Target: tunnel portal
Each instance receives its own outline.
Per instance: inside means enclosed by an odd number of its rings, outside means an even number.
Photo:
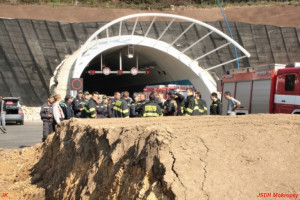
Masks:
[[[123,45],[105,51],[95,57],[84,70],[81,76],[84,82],[84,90],[91,92],[96,91],[107,95],[112,96],[115,91],[128,91],[132,94],[134,92],[141,92],[145,86],[149,85],[168,84],[192,84],[189,79],[197,79],[192,70],[186,68],[183,63],[174,58],[173,57],[154,49],[147,47],[137,45],[133,46],[134,51],[132,58],[128,58],[128,45]],[[101,58],[102,60],[102,68],[109,67],[111,71],[115,72],[119,70],[121,64],[123,73],[120,75],[115,73],[107,75],[101,74],[91,74],[91,71],[101,71]],[[131,75],[130,70],[134,67],[138,68],[139,72],[143,72],[136,75]]]

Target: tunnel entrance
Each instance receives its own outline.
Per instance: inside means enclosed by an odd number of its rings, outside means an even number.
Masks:
[[[153,49],[148,47],[137,45],[133,46],[134,51],[132,57],[128,58],[128,45],[117,46],[103,52],[92,59],[84,70],[81,76],[84,82],[84,90],[91,92],[96,91],[102,94],[112,96],[115,91],[129,91],[131,94],[135,92],[141,92],[145,86],[149,85],[168,84],[192,84],[189,80],[194,73],[192,70],[188,70],[184,64],[168,54]],[[107,75],[101,74],[95,74],[91,75],[90,71],[101,71],[101,58],[102,60],[102,68],[109,67],[111,71],[117,72],[120,68],[120,62],[122,66],[123,74],[119,75],[115,73]],[[132,67],[137,67],[142,74],[133,75],[129,73]],[[121,62],[120,59],[120,54],[121,56]]]
[[[84,79],[84,89],[90,92],[97,91],[108,95],[112,95],[114,91],[120,91],[127,90],[131,92],[140,91],[147,85],[188,81],[194,86],[196,90],[201,91],[202,95],[207,102],[211,93],[217,89],[216,79],[211,75],[210,70],[218,69],[223,72],[221,68],[225,65],[250,56],[250,54],[236,42],[225,34],[217,29],[207,24],[187,17],[175,15],[158,13],[141,13],[120,18],[106,24],[92,34],[82,47],[65,62],[62,68],[58,66],[58,70],[63,71],[70,70],[70,75],[67,80],[63,75],[61,86],[55,87],[62,90],[67,89],[70,94],[76,96],[76,90],[70,90],[70,87],[63,88],[72,79],[80,77]],[[121,51],[122,59],[122,70],[129,71],[131,67],[136,66],[135,57],[129,59],[126,55],[126,50],[129,44],[134,46],[134,55],[139,57],[138,61],[140,70],[150,70],[150,75],[140,74],[135,76],[128,74],[124,74],[120,75],[112,74],[106,76],[102,74],[89,75],[87,72],[93,70],[104,73],[101,69],[101,56],[104,65],[115,71],[119,69],[119,56]],[[242,56],[238,57],[232,59],[231,50],[234,44],[239,49]],[[53,78],[53,85],[56,86],[58,81]],[[203,46],[204,41],[208,40],[208,46]],[[151,22],[147,21],[149,18],[153,18]],[[139,21],[144,17],[146,21]],[[188,22],[182,25],[182,21]],[[213,43],[210,41],[219,41]],[[195,31],[198,32],[195,36]]]

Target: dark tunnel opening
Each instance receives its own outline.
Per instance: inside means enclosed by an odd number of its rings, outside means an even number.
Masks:
[[[128,58],[128,46],[120,46],[110,49],[95,57],[84,70],[81,76],[83,79],[84,90],[91,92],[97,91],[101,94],[105,94],[109,96],[113,95],[115,91],[129,91],[131,95],[135,92],[141,92],[145,86],[150,85],[167,84],[171,83],[173,84],[184,79],[184,72],[179,75],[174,75],[174,72],[166,69],[178,66],[177,72],[180,69],[179,65],[183,65],[179,61],[166,54],[160,52],[156,50],[146,47],[136,45],[134,48],[134,53],[133,58]],[[110,67],[111,74],[107,75],[101,74],[90,75],[89,71],[93,70],[97,72],[101,72],[101,56],[102,58],[102,67]],[[131,67],[137,67],[145,74],[140,74],[134,75],[130,74]],[[121,59],[123,74],[119,75],[117,73],[120,68],[120,53],[122,60]],[[146,71],[151,73],[146,75]]]

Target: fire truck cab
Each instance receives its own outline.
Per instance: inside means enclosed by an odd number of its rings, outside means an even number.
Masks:
[[[276,83],[274,95],[274,101],[273,110],[272,108],[273,113],[285,113],[300,114],[300,64],[299,62],[299,67],[295,67],[295,65],[287,65],[286,68],[278,70],[276,78]]]
[[[220,86],[221,87],[223,103],[223,113],[226,113],[227,103],[223,96],[224,92],[230,91],[233,97],[241,101],[241,108],[236,111],[237,114],[264,113],[285,113],[300,114],[300,63],[295,63],[288,65],[283,65],[279,64],[246,68],[240,69],[234,69],[229,71],[223,75]]]

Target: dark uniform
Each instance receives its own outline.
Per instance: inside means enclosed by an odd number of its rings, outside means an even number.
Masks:
[[[81,113],[82,113],[81,109],[83,109],[85,105],[85,104],[89,101],[84,99],[84,98],[79,99],[77,96],[73,101],[72,104],[75,117],[79,118],[80,116],[81,118]]]
[[[164,106],[164,115],[167,116],[175,116],[177,112],[177,104],[175,100],[173,99],[169,99],[165,101]]]
[[[128,97],[130,98],[124,99],[126,98],[122,98],[123,100],[127,102],[128,106],[133,102],[132,98]]]
[[[105,103],[102,102],[98,105],[97,106],[96,110],[97,114],[97,118],[107,118],[108,116],[108,105]]]
[[[61,107],[64,113],[65,119],[69,119],[74,117],[75,116],[74,113],[72,104],[67,102],[63,102],[61,105]]]
[[[210,106],[210,115],[222,115],[222,104],[220,100],[221,99],[217,99],[217,101],[213,101],[211,105]]]
[[[53,114],[52,105],[51,103],[49,106],[48,102],[43,104],[40,111],[40,115],[43,122],[43,136],[42,141],[44,142],[49,134],[53,132],[54,131]],[[49,113],[50,115],[51,113],[52,117],[49,117]]]
[[[164,102],[162,102],[162,101],[158,99],[156,100],[158,104],[161,108],[163,111],[164,107]]]
[[[127,102],[123,99],[119,99],[121,100],[116,100],[114,105],[112,109],[112,117],[117,118],[129,118],[129,110]]]
[[[94,99],[90,98],[92,99],[89,99],[84,108],[84,115],[90,118],[96,118],[97,116],[96,107],[97,109],[97,103]]]
[[[138,117],[142,117],[143,115],[143,107],[146,103],[145,99],[144,101],[138,101],[136,107],[136,112],[138,113]]]
[[[132,101],[133,102],[129,105],[130,113],[130,117],[138,117],[138,112],[136,111],[136,107],[138,102]]]
[[[207,115],[207,106],[206,101],[200,98],[199,100],[198,98],[198,104],[200,115]]]
[[[200,115],[198,103],[197,99],[192,95],[191,95],[189,96],[188,96],[185,102],[184,109],[185,115],[188,116],[193,116]]]
[[[5,127],[5,118],[2,117],[5,115],[6,109],[6,105],[4,100],[0,100],[0,125],[3,127]]]
[[[114,107],[116,101],[115,98],[111,98],[113,99],[109,99],[108,104],[108,117],[111,117],[109,118],[114,117],[112,115],[113,111],[113,107]]]
[[[156,100],[153,100],[149,102],[144,104],[142,108],[142,116],[145,117],[157,117],[162,116],[162,114],[161,107],[158,105]]]
[[[183,110],[184,102],[185,99],[183,95],[179,93],[174,94],[177,95],[177,98],[175,99],[177,104],[177,114],[175,115],[180,116],[184,115],[183,114]]]

